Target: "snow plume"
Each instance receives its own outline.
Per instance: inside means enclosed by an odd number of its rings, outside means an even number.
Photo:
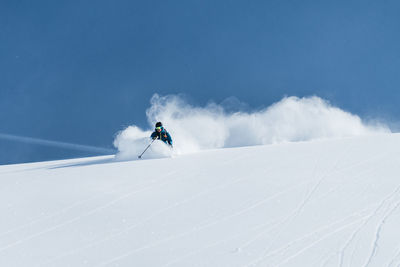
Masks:
[[[156,94],[151,98],[151,106],[146,112],[147,118],[152,130],[155,122],[161,121],[172,136],[174,143],[174,153],[181,154],[190,153],[205,149],[258,145],[286,142],[303,141],[327,138],[336,138],[390,132],[389,128],[383,124],[363,122],[358,116],[342,110],[333,106],[327,101],[315,96],[302,98],[294,97],[285,97],[280,101],[264,109],[252,112],[229,112],[222,106],[214,103],[201,107],[191,106],[178,96],[160,96]],[[130,126],[118,134],[114,141],[114,145],[119,151],[118,158],[136,158],[149,143],[150,130],[143,130],[135,126]],[[147,157],[169,156],[171,152],[166,145],[155,142],[151,147],[150,153],[146,152]]]
[[[37,138],[28,137],[8,134],[2,133],[0,133],[0,139],[2,139],[30,144],[42,145],[44,146],[55,147],[72,150],[81,151],[91,152],[105,154],[111,154],[116,153],[114,149],[105,148],[93,146],[63,142],[57,141],[48,140]]]

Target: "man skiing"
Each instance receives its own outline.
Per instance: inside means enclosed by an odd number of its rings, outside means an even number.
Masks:
[[[155,131],[151,134],[151,138],[154,139],[159,139],[172,147],[172,139],[170,135],[163,126],[161,122],[157,122],[155,126]]]

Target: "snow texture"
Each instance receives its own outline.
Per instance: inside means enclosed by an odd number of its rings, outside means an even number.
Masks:
[[[0,266],[130,266],[172,266],[176,267],[199,266],[231,267],[260,266],[400,266],[400,134],[382,134],[335,139],[234,148],[217,149],[169,158],[135,161],[116,161],[113,156],[4,166],[0,166],[0,211],[2,215],[0,222]]]
[[[146,113],[150,128],[153,129],[155,122],[162,121],[174,140],[174,154],[179,155],[192,153],[207,149],[260,145],[298,141],[305,141],[330,138],[338,138],[390,132],[387,126],[382,124],[362,121],[358,116],[333,106],[326,101],[316,96],[303,98],[293,97],[287,97],[265,109],[249,112],[242,111],[230,112],[222,105],[211,103],[204,107],[191,106],[180,97],[175,95],[165,96],[154,95],[151,100],[151,105]],[[149,143],[150,130],[143,130],[133,125],[118,133],[113,144],[120,152],[119,158],[130,159],[135,159]],[[143,156],[153,158],[159,156],[156,152],[150,151]],[[163,150],[160,156],[168,155],[169,151]],[[233,105],[240,107],[243,106],[240,102]]]

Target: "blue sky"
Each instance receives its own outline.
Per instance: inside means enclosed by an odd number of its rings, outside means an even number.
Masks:
[[[366,118],[378,118],[397,123],[400,116],[398,105],[400,101],[400,1],[190,1],[30,1],[6,0],[0,3],[0,133],[100,147],[111,148],[115,133],[130,124],[147,127],[145,111],[153,94],[184,94],[192,104],[203,105],[211,100],[219,103],[232,95],[254,108],[265,107],[287,95],[305,96],[317,95],[346,110]],[[0,138],[0,164],[45,160],[92,155],[96,153],[58,148]]]

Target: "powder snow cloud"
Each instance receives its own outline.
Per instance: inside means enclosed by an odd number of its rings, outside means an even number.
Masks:
[[[250,112],[229,112],[221,105],[212,103],[202,107],[190,105],[179,96],[175,95],[161,96],[155,94],[150,101],[150,106],[146,112],[150,129],[142,129],[134,125],[128,127],[117,134],[113,144],[119,151],[117,157],[124,158],[136,158],[143,150],[149,142],[149,137],[156,121],[162,121],[165,127],[171,133],[174,143],[174,153],[179,154],[191,153],[206,149],[259,145],[287,142],[304,141],[328,138],[337,138],[391,132],[385,124],[375,122],[371,123],[363,121],[359,116],[352,114],[332,105],[328,101],[316,96],[299,98],[294,96],[286,97],[266,108]],[[148,157],[170,156],[171,152],[167,147],[162,144],[151,145],[151,150],[146,152]]]

